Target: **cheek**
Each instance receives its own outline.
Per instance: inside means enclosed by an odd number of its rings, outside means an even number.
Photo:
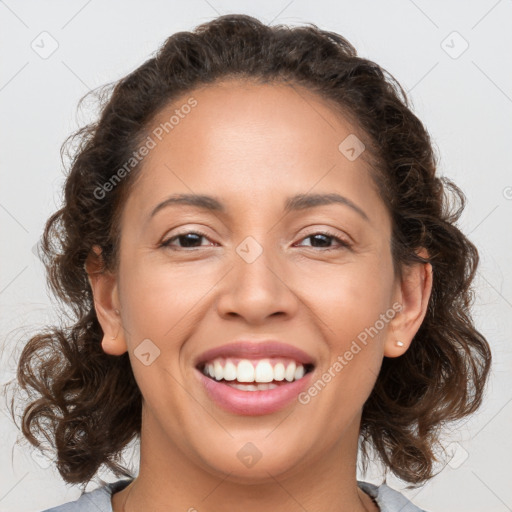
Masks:
[[[156,410],[165,411],[173,404],[174,416],[166,420],[178,429],[181,406],[190,402],[189,397],[182,387],[183,372],[181,352],[183,343],[199,325],[204,314],[204,305],[208,298],[213,286],[219,279],[218,275],[204,265],[172,265],[146,261],[140,258],[137,264],[129,265],[129,258],[126,258],[121,278],[121,303],[123,310],[123,320],[132,368],[138,385],[145,399],[146,407]]]
[[[301,287],[304,298],[322,320],[327,338],[331,341],[332,349],[342,351],[352,339],[363,338],[365,333],[377,324],[377,331],[385,331],[387,324],[382,325],[381,316],[391,309],[393,314],[391,301],[393,289],[393,277],[391,263],[385,256],[379,259],[376,255],[366,257],[346,265],[342,265],[317,273],[314,277],[302,278]]]
[[[127,330],[132,339],[133,344],[144,338],[154,338],[157,343],[167,346],[174,339],[180,339],[179,334],[185,331],[196,319],[197,312],[201,310],[202,301],[206,300],[217,275],[212,272],[212,268],[199,264],[195,266],[190,264],[181,266],[147,262],[130,268],[126,266],[123,276],[122,289],[122,306],[126,314]]]
[[[301,398],[301,403],[310,405],[318,418],[328,418],[341,428],[360,411],[372,390],[378,375],[383,357],[384,341],[389,322],[395,315],[391,302],[393,279],[391,267],[386,269],[385,261],[375,258],[373,265],[368,258],[364,265],[353,264],[340,267],[316,280],[307,280],[302,288],[316,314],[322,321],[318,322],[328,349],[320,363],[316,379]]]

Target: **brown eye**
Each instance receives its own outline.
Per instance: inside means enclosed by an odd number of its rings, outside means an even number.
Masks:
[[[350,248],[351,244],[346,241],[339,238],[332,233],[325,231],[310,234],[301,240],[311,240],[311,247],[316,248],[323,248],[327,250],[335,250],[341,248]],[[329,244],[332,239],[338,244],[338,247],[333,247]]]
[[[184,248],[182,249],[201,247],[201,239],[207,239],[206,235],[202,233],[194,231],[190,231],[192,232],[187,232],[178,234],[172,237],[161,243],[161,247],[169,247],[173,249],[177,249]],[[178,241],[180,245],[176,247],[173,243],[174,241]]]

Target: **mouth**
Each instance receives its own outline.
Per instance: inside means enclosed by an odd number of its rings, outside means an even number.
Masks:
[[[304,352],[290,345],[276,342],[238,342],[211,350],[200,356],[195,366],[200,380],[209,397],[218,405],[224,409],[237,414],[248,415],[266,414],[277,411],[291,402],[308,384],[315,366],[314,359]]]
[[[310,363],[303,364],[298,361],[287,358],[244,359],[238,358],[223,358],[219,357],[199,365],[197,369],[203,373],[206,377],[234,388],[244,391],[259,391],[273,389],[301,379],[313,370],[314,365]]]

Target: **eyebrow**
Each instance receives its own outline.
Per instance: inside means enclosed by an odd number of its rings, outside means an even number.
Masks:
[[[335,193],[319,194],[300,194],[290,197],[286,200],[284,209],[285,213],[326,205],[335,204],[341,204],[349,207],[360,215],[364,219],[369,222],[369,218],[363,210],[349,199],[341,195]],[[192,206],[214,212],[226,213],[226,208],[216,197],[198,194],[176,194],[167,198],[156,206],[151,212],[150,217],[151,218],[162,209],[171,205],[183,205]]]
[[[369,217],[363,210],[349,199],[341,195],[334,193],[330,193],[326,194],[298,194],[287,199],[285,206],[285,212],[289,212],[326,205],[335,204],[341,204],[349,207],[360,215],[364,219],[369,222]]]

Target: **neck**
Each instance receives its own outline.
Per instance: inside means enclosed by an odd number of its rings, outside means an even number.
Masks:
[[[138,510],[151,510],[155,512],[183,511],[196,512],[231,512],[234,508],[250,512],[259,512],[263,510],[278,510],[284,512],[294,512],[306,510],[310,512],[378,512],[378,508],[366,494],[358,488],[356,477],[357,442],[359,424],[354,425],[332,446],[327,446],[325,451],[317,453],[316,457],[299,462],[291,469],[280,470],[270,465],[260,469],[257,479],[233,473],[223,473],[217,472],[200,460],[196,461],[179,446],[173,443],[157,423],[143,415],[140,451],[141,455],[139,475],[129,486],[112,497],[113,512],[134,512]]]

